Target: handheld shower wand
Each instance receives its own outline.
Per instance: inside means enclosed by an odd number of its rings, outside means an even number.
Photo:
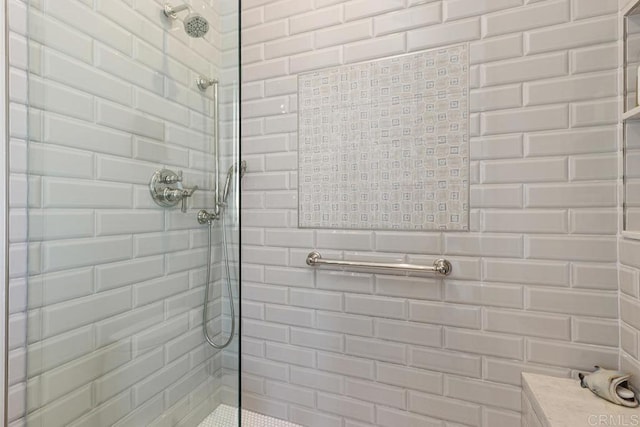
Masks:
[[[231,183],[233,176],[237,169],[237,167],[234,163],[234,165],[230,166],[227,173],[224,188],[223,186],[223,191],[221,195],[219,203],[223,206],[225,206],[230,192],[231,187]],[[242,179],[246,171],[246,161],[242,161],[240,164],[240,179]]]
[[[233,339],[235,332],[235,324],[236,324],[230,272],[230,260],[228,250],[228,245],[225,228],[225,209],[227,205],[227,200],[231,190],[231,184],[234,176],[237,171],[237,165],[233,164],[228,170],[222,193],[217,195],[216,207],[215,212],[210,213],[203,209],[198,214],[198,221],[202,224],[208,224],[208,247],[205,290],[203,313],[203,332],[206,340],[214,349],[222,349],[228,346]],[[226,274],[226,280],[229,302],[229,308],[231,320],[231,330],[228,337],[224,343],[217,345],[209,334],[207,327],[208,310],[211,276],[211,260],[212,234],[213,224],[215,219],[221,219],[222,237],[222,244]],[[245,161],[240,162],[240,179],[245,175],[247,165]]]
[[[197,219],[200,224],[204,224],[211,223],[222,216],[221,208],[225,208],[227,205],[227,201],[231,188],[232,179],[237,170],[237,165],[230,166],[227,172],[224,186],[222,192],[217,195],[216,205],[214,210],[210,212],[204,209],[203,209],[198,212]],[[240,174],[239,178],[242,179],[245,174],[247,166],[246,161],[242,160],[240,164]]]

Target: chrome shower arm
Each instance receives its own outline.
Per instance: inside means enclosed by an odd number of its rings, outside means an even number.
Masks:
[[[163,11],[165,16],[175,19],[177,19],[177,13],[181,12],[190,8],[188,4],[184,4],[177,6],[172,6],[168,3],[165,3]]]

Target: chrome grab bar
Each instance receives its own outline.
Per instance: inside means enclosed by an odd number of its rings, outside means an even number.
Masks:
[[[417,265],[400,263],[381,263],[371,262],[351,261],[324,259],[318,251],[313,251],[308,254],[306,261],[307,265],[314,267],[325,265],[329,266],[378,269],[383,270],[391,270],[418,273],[435,273],[439,275],[446,276],[450,274],[452,270],[452,266],[450,262],[444,259],[437,259],[432,266]]]

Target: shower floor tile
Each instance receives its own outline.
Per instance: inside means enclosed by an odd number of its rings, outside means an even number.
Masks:
[[[231,406],[220,404],[198,427],[232,427],[237,425],[237,409]],[[242,427],[302,427],[297,424],[292,423],[246,410],[242,410]]]

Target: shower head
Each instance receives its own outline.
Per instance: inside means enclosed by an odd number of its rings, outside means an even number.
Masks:
[[[184,30],[190,37],[197,38],[203,37],[209,31],[209,22],[201,15],[191,11],[184,20]],[[185,10],[189,10],[189,6],[185,4],[173,7],[169,3],[165,3],[163,12],[165,16],[173,19],[177,19],[177,13]]]
[[[207,20],[201,15],[197,13],[191,13],[184,19],[184,27],[185,31],[190,37],[199,38],[204,36],[208,32],[209,28],[209,24]]]

